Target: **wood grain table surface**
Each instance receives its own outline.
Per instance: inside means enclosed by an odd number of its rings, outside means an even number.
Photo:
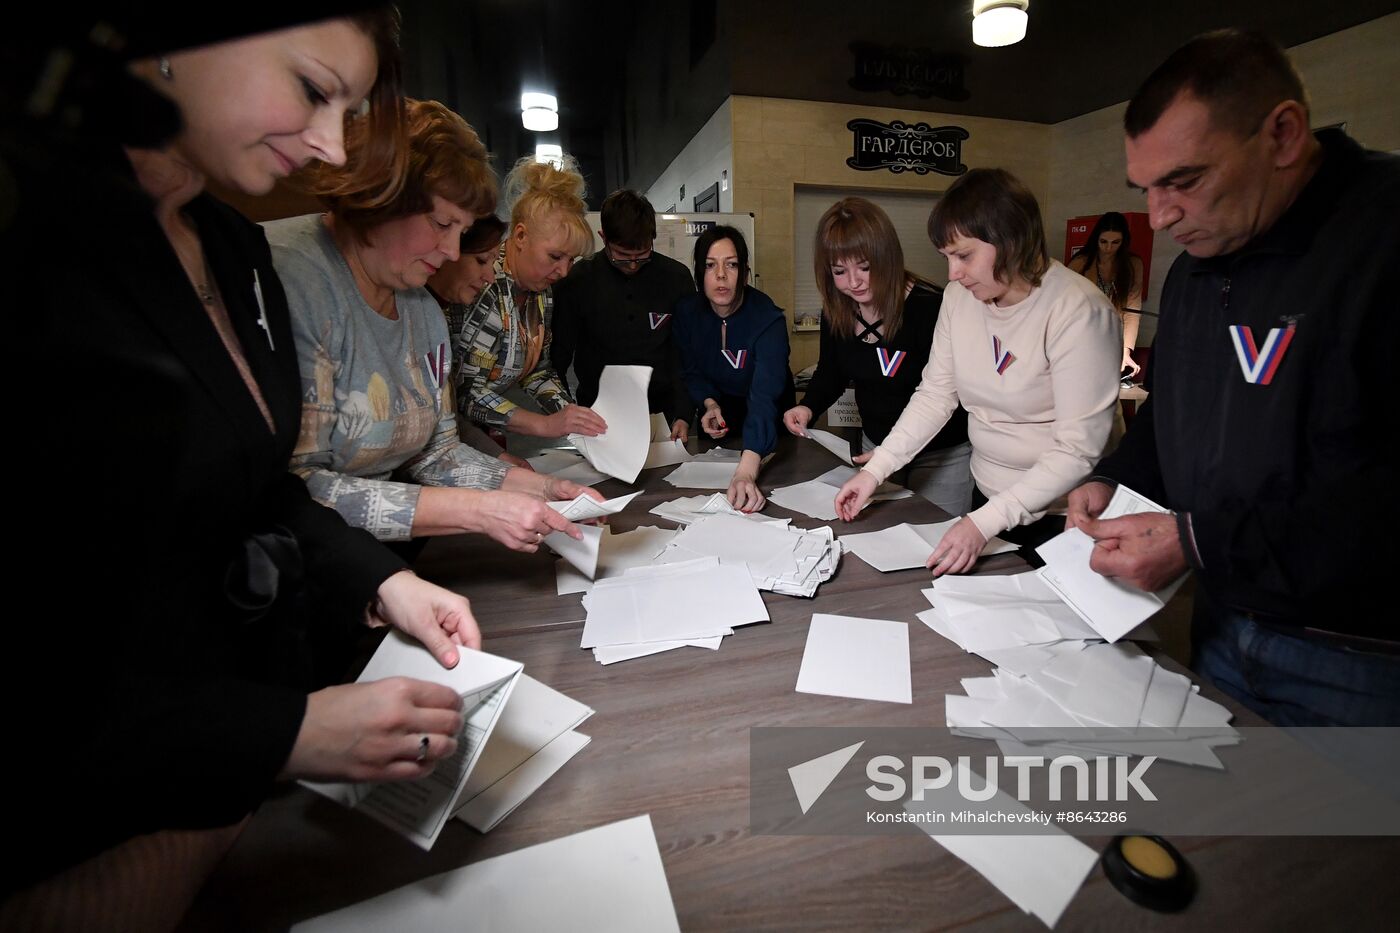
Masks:
[[[186,930],[274,930],[452,868],[639,814],[650,813],[682,930],[1032,930],[1044,927],[913,826],[905,836],[780,836],[751,832],[749,810],[749,729],[758,726],[942,726],[946,693],[961,693],[960,678],[988,675],[991,667],[917,622],[929,576],[921,569],[883,575],[849,554],[813,600],[763,593],[772,622],[738,629],[717,651],[687,648],[603,667],[579,643],[583,615],[578,596],[555,596],[553,556],[514,554],[477,537],[435,539],[415,565],[422,576],[469,595],[492,653],[524,662],[525,672],[597,710],[580,728],[593,742],[487,836],[453,820],[428,854],[369,820],[298,788],[287,788],[261,807],[186,919]],[[1400,838],[1179,838],[1175,840],[1199,876],[1195,903],[1179,915],[1156,914],[1129,903],[1094,869],[1060,921],[1057,930],[1180,930],[1391,929],[1400,909]],[[908,621],[914,703],[907,705],[800,694],[794,690],[810,618],[814,611]],[[785,437],[760,481],[765,490],[814,477],[838,462],[814,445]],[[930,503],[918,498],[874,505],[854,524],[834,523],[838,535],[946,517]],[[646,524],[673,526],[646,510],[664,500],[697,493],[663,483],[666,467],[641,475],[642,495],[610,523],[617,532]],[[978,573],[1025,570],[1020,558],[1007,555],[982,561]],[[1228,701],[1239,725],[1259,725],[1258,718]],[[610,496],[627,490],[612,480],[599,488]],[[804,516],[792,516],[799,527],[825,524]],[[1204,694],[1226,701],[1207,684]],[[791,515],[770,505],[765,514]]]

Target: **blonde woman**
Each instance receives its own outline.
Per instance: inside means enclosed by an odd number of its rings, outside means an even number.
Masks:
[[[517,163],[506,178],[503,203],[509,211],[510,227],[496,257],[495,278],[462,316],[461,330],[453,335],[457,400],[461,417],[483,427],[538,437],[560,437],[574,432],[595,437],[607,430],[605,422],[593,410],[576,404],[550,362],[552,286],[567,275],[575,258],[589,249],[593,240],[585,219],[584,180],[571,157],[559,167],[527,157]],[[506,392],[519,384],[544,411],[528,411],[505,398]]]

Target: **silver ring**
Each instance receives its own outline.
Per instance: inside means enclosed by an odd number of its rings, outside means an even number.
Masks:
[[[542,543],[545,536],[542,532],[537,532],[536,544]]]
[[[420,763],[426,760],[430,745],[430,741],[429,736],[425,735],[420,738],[418,752],[415,760]]]

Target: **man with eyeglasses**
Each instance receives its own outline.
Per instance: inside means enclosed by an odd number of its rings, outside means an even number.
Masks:
[[[678,299],[696,290],[690,271],[682,264],[653,250],[656,231],[655,212],[646,197],[625,188],[607,196],[600,211],[604,250],[575,264],[569,276],[554,286],[552,361],[558,373],[565,374],[572,363],[578,384],[575,397],[586,407],[596,400],[600,376],[606,365],[649,365],[653,371],[648,393],[650,412],[664,412],[675,439],[687,440],[690,402],[681,379],[681,370],[671,333],[672,312]]]

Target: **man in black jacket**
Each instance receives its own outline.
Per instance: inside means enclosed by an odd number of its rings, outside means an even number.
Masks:
[[[625,188],[607,196],[600,211],[604,250],[576,264],[568,277],[554,286],[552,363],[562,377],[572,363],[578,382],[577,397],[581,405],[592,405],[597,396],[600,376],[606,365],[650,365],[653,369],[648,394],[650,412],[665,412],[674,439],[686,440],[693,407],[681,381],[679,361],[670,331],[676,301],[695,290],[690,271],[679,262],[653,251],[656,228],[654,209],[644,196]]]
[[[1153,590],[1191,568],[1199,574],[1193,629],[1193,667],[1262,715],[1281,724],[1400,725],[1400,628],[1383,603],[1383,582],[1400,564],[1395,532],[1400,515],[1395,465],[1384,449],[1395,426],[1391,355],[1397,343],[1397,261],[1400,249],[1400,158],[1363,149],[1338,130],[1310,131],[1306,92],[1285,53],[1263,35],[1229,30],[1199,36],[1173,54],[1142,86],[1124,114],[1129,185],[1146,190],[1151,224],[1184,246],[1164,285],[1149,397],[1121,446],[1070,499],[1069,521],[1097,539],[1092,569]],[[1116,482],[1126,484],[1177,512],[1098,520]]]

